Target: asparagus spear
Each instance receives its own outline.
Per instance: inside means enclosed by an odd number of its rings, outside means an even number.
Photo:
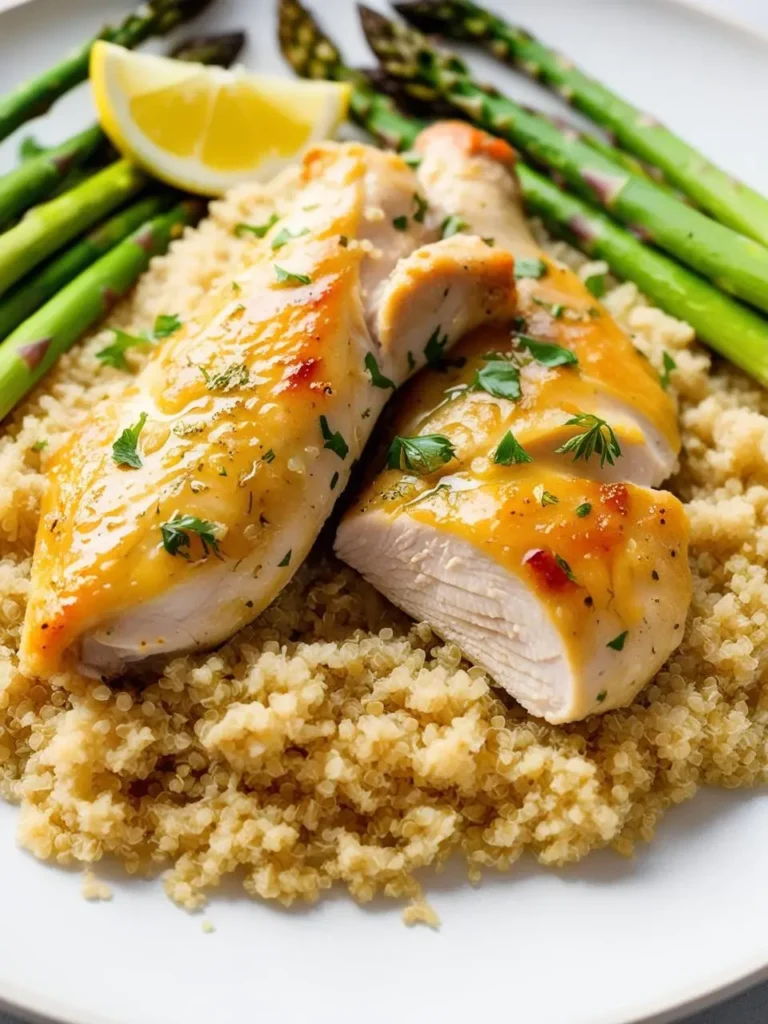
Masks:
[[[279,40],[283,54],[294,69],[303,77],[315,79],[327,79],[351,83],[350,111],[353,118],[372,129],[372,133],[386,145],[396,149],[408,148],[423,124],[413,131],[413,121],[402,116],[391,98],[376,90],[363,72],[350,68],[342,62],[338,49],[321,31],[313,17],[298,0],[279,0]]]
[[[556,233],[565,235],[582,251],[605,260],[617,275],[633,281],[666,312],[692,324],[701,339],[762,383],[768,385],[768,323],[756,313],[720,292],[708,282],[642,242],[590,205],[564,192],[521,161],[517,165],[523,197],[529,210],[543,217]],[[280,13],[282,53],[299,74],[316,73],[323,63],[314,56],[318,52],[334,51],[338,75],[341,59],[332,44],[297,0],[281,0]],[[422,126],[421,122],[394,111],[399,119],[398,134],[406,147],[410,148]],[[379,135],[375,117],[366,117],[365,106],[351,107],[357,120],[379,141],[388,145],[387,133]]]
[[[28,143],[26,149],[30,154],[19,167],[0,178],[0,228],[42,199],[52,194],[66,179],[72,169],[88,161],[105,137],[97,123],[53,149],[43,149],[37,142]],[[233,33],[188,39],[176,46],[170,54],[173,58],[187,62],[224,66],[229,66],[237,58],[245,42],[244,32]]]
[[[362,25],[369,42],[387,71],[403,81],[418,98],[425,99],[431,94],[444,98],[482,127],[509,140],[537,162],[557,171],[571,187],[587,198],[596,201],[645,240],[654,243],[715,282],[721,288],[768,311],[768,249],[722,225],[668,195],[655,184],[628,171],[577,139],[567,137],[542,116],[533,114],[495,90],[481,86],[472,79],[465,64],[457,56],[436,50],[421,33],[388,20],[377,12],[361,6]]]
[[[166,251],[172,239],[180,234],[185,224],[195,223],[204,213],[204,204],[196,200],[186,200],[173,209],[146,222],[131,235],[82,273],[0,344],[0,419],[4,418],[14,407],[87,329],[99,321],[117,300],[126,294],[154,256]]]
[[[0,236],[0,296],[30,270],[143,188],[148,180],[146,175],[127,161],[121,160],[109,166],[67,193],[29,211],[18,224]]]
[[[740,232],[768,245],[768,199],[729,175],[655,119],[624,100],[603,84],[587,75],[564,56],[503,19],[466,0],[416,0],[393,5],[407,20],[426,32],[441,31],[450,38],[475,40],[497,57],[554,89],[570,103],[612,133],[622,147],[661,169],[668,179],[719,220]]]
[[[168,193],[141,199],[102,224],[60,255],[55,257],[30,277],[0,299],[0,340],[5,337],[84,270],[109,251],[140,226],[157,215],[170,205],[173,193]]]
[[[0,142],[25,122],[46,112],[57,99],[88,77],[90,51],[96,39],[106,39],[131,49],[150,37],[167,33],[180,24],[194,17],[207,6],[210,0],[150,0],[149,4],[140,8],[135,14],[131,15],[117,28],[107,27],[96,37],[89,40],[73,53],[44,73],[23,83],[0,99]]]

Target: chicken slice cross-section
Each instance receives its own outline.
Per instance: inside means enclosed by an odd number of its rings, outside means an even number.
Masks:
[[[467,125],[439,124],[422,134],[420,178],[433,187],[461,227],[513,249],[519,281],[519,317],[512,326],[478,326],[437,369],[420,372],[398,402],[387,467],[375,476],[345,516],[337,532],[335,550],[394,603],[454,643],[532,713],[558,724],[629,704],[681,641],[691,594],[687,520],[681,503],[671,493],[649,489],[670,474],[679,450],[674,408],[656,375],[574,273],[542,253],[527,228],[513,178],[489,152],[486,139]]]

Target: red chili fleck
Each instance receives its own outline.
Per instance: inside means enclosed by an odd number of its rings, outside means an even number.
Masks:
[[[613,484],[603,484],[600,488],[600,499],[602,503],[613,509],[622,516],[627,516],[630,508],[630,497],[627,489],[625,485],[621,483],[615,483]]]
[[[534,549],[526,553],[523,559],[523,564],[529,566],[540,585],[552,591],[559,591],[575,585],[557,562],[553,553],[547,549]]]
[[[310,383],[317,375],[322,359],[315,357],[304,359],[290,367],[284,379],[284,385],[289,388],[297,388],[304,384]]]

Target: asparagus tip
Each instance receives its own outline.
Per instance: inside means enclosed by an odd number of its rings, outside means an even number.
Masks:
[[[247,41],[247,35],[242,30],[221,34],[188,38],[181,42],[171,50],[170,56],[175,59],[229,67],[235,61],[242,51]]]
[[[362,3],[357,3],[358,11],[364,34],[368,40],[382,33],[389,33],[391,29],[391,23],[384,15]]]

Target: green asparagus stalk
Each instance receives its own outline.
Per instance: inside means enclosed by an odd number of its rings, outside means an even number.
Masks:
[[[105,137],[99,125],[94,125],[55,148],[45,149],[33,140],[26,140],[26,146],[21,153],[23,161],[19,167],[0,178],[0,227],[4,226],[42,199],[49,196],[67,181],[70,171],[88,161]],[[241,31],[226,34],[188,39],[177,45],[170,53],[173,58],[187,62],[224,66],[230,66],[242,50],[246,37]]]
[[[551,87],[570,103],[612,134],[620,146],[659,169],[693,201],[723,223],[768,246],[768,199],[732,177],[655,119],[623,99],[603,84],[587,75],[561,54],[534,38],[526,31],[466,0],[415,0],[393,5],[407,20],[425,32],[441,32],[450,38],[476,41],[506,63]]]
[[[618,277],[631,280],[664,311],[691,324],[699,338],[764,385],[768,387],[768,322],[756,312],[714,288],[708,281],[643,243],[594,207],[559,187],[524,163],[518,169],[522,192],[527,209],[541,218],[554,234],[565,239],[591,257],[604,260]]]
[[[4,226],[39,201],[48,196],[66,177],[70,171],[80,166],[92,155],[104,138],[99,125],[94,125],[63,143],[59,146],[27,159],[12,171],[0,177],[0,227]]]
[[[752,310],[720,292],[707,281],[642,242],[590,205],[563,191],[521,161],[517,165],[523,197],[530,212],[540,215],[557,234],[564,236],[588,255],[604,259],[618,276],[633,281],[666,312],[690,323],[701,339],[763,384],[768,386],[768,322]],[[334,51],[337,75],[343,74],[339,53],[313,19],[295,0],[282,0],[280,8],[280,35],[283,54],[299,74],[314,76],[324,63],[316,55]],[[359,104],[351,107],[356,120],[383,144],[388,145],[389,130],[379,135],[376,116],[366,116],[375,106]],[[405,148],[410,148],[422,126],[421,122],[394,110],[391,115],[398,117],[397,134]]]
[[[401,115],[392,99],[375,89],[365,73],[346,66],[342,61],[338,49],[321,31],[313,17],[298,0],[280,0],[278,20],[280,47],[287,61],[301,76],[306,78],[349,82],[353,86],[350,101],[350,113],[354,119],[372,129],[372,134],[386,145],[396,149],[408,148],[423,124],[413,130],[414,121]]]
[[[117,300],[127,293],[154,256],[166,251],[172,239],[180,234],[184,225],[196,222],[204,213],[204,204],[196,200],[186,200],[173,209],[146,222],[131,235],[82,273],[0,344],[0,419],[4,418],[84,332],[99,321]]]
[[[84,270],[109,251],[139,227],[159,214],[171,204],[173,196],[171,192],[143,198],[115,215],[80,240],[73,246],[54,258],[0,299],[0,340],[5,337]]]
[[[145,174],[127,161],[121,159],[63,195],[33,209],[15,226],[0,236],[0,295],[4,294],[11,286],[33,268],[66,244],[70,240],[89,228],[144,187],[149,179]]]
[[[98,39],[105,39],[131,49],[151,36],[162,35],[195,16],[207,6],[210,0],[152,0],[129,17],[117,28],[107,27],[97,36],[89,40],[73,53],[44,73],[23,83],[0,99],[0,142],[22,124],[45,113],[58,98],[87,78],[91,48]]]
[[[421,33],[386,19],[376,11],[360,7],[365,35],[387,72],[402,80],[419,99],[427,99],[430,94],[446,99],[478,125],[509,140],[536,162],[557,171],[574,190],[602,206],[646,241],[653,242],[724,289],[762,309],[768,310],[768,249],[709,218],[665,193],[654,183],[633,174],[577,139],[567,137],[545,118],[531,112],[490,88],[483,87],[472,79],[464,62],[454,55],[436,50]]]

